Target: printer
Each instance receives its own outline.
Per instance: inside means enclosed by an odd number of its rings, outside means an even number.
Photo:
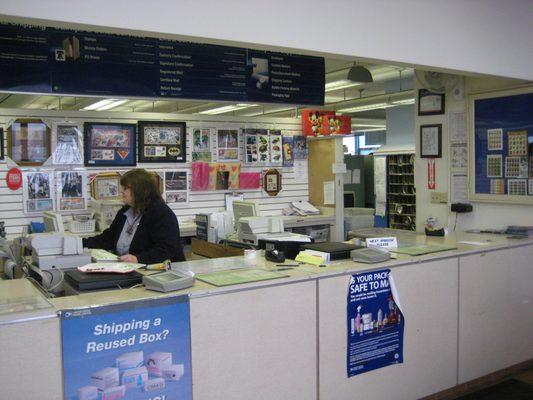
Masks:
[[[237,228],[238,240],[243,243],[258,245],[258,240],[277,233],[284,233],[284,227],[283,220],[278,217],[269,217],[257,216],[255,217],[241,217],[237,224]]]
[[[52,232],[48,233],[38,233],[29,235],[27,245],[31,250],[33,264],[42,270],[48,270],[57,267],[64,269],[73,268],[87,264],[91,262],[91,257],[90,252],[84,252],[81,238],[71,234],[65,233],[57,233]]]

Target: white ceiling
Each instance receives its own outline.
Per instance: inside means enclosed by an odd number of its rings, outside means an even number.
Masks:
[[[326,91],[324,109],[330,109],[337,110],[361,103],[368,104],[376,96],[376,103],[385,93],[385,82],[389,80],[396,80],[414,75],[412,69],[390,65],[364,64],[372,72],[374,83],[354,86],[348,88]],[[6,93],[0,93],[0,108],[52,110],[79,110],[104,98],[49,95],[41,95]],[[192,100],[163,100],[129,99],[128,101],[108,111],[117,112],[149,112],[187,114],[193,114],[213,108],[233,104],[231,103],[198,101]],[[301,107],[281,104],[259,104],[254,106],[220,115],[257,116],[263,115],[275,117],[295,117]],[[326,59],[325,65],[326,73],[326,84],[346,78],[348,70],[354,65],[351,61],[335,59]],[[385,110],[375,110],[370,112],[349,113],[358,126],[363,126],[366,122],[369,126],[378,125],[385,125]]]

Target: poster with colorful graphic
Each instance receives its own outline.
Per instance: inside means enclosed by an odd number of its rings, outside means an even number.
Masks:
[[[293,151],[294,145],[294,137],[292,136],[283,136],[282,138],[283,160],[283,167],[293,167],[294,163]]]
[[[152,398],[183,400],[192,399],[190,333],[190,316],[188,296],[179,296],[138,302],[60,311],[65,400],[110,399],[146,400]]]
[[[351,275],[347,299],[347,373],[349,377],[394,364],[403,363],[403,346],[404,318],[400,308],[398,297],[389,269],[381,270]]]
[[[307,160],[308,156],[308,152],[306,138],[305,136],[298,135],[294,135],[296,136],[293,136],[294,143],[293,148],[293,156],[294,160]]]
[[[336,111],[331,111],[308,109],[301,110],[302,132],[304,136],[316,136],[329,135],[329,126],[327,120],[328,116],[334,116]]]

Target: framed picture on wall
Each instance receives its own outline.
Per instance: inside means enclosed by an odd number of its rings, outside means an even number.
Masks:
[[[0,160],[4,160],[5,159],[4,146],[4,132],[3,128],[0,127]]]
[[[442,124],[435,124],[431,125],[420,125],[420,158],[442,158]]]
[[[165,183],[164,188],[164,198],[167,203],[179,203],[184,204],[188,203],[188,176],[186,170],[168,170],[164,172],[164,179]]]
[[[83,129],[82,124],[65,122],[52,123],[52,160],[54,165],[79,165],[83,164]]]
[[[121,196],[120,179],[121,175],[116,172],[110,172],[108,173],[101,173],[96,175],[90,184],[91,196],[93,198],[96,200],[119,200],[123,197]]]
[[[53,171],[48,171],[43,170],[39,171],[23,171],[23,205],[24,213],[31,214],[40,213],[46,211],[52,211],[54,208],[54,196],[55,192],[53,191],[54,183]]]
[[[263,176],[263,190],[270,196],[276,196],[282,189],[282,176],[278,169],[268,169]]]
[[[138,143],[139,153],[138,158],[139,162],[186,162],[186,122],[138,121]]]
[[[425,89],[420,89],[418,92],[418,116],[445,114],[445,93],[435,93]]]
[[[49,158],[51,153],[50,148],[50,129],[41,119],[17,119],[8,127],[7,136],[8,156],[19,165],[24,166],[40,166]]]
[[[136,143],[135,138],[136,128],[135,124],[91,122],[84,124],[85,165],[93,167],[104,166],[136,166]]]
[[[218,129],[216,138],[217,142],[217,157],[218,161],[223,162],[240,162],[239,145],[239,129]]]
[[[86,183],[87,177],[85,171],[77,170],[73,170],[69,171],[62,171],[56,172],[57,195],[58,211],[81,211],[87,209],[87,181]]]
[[[533,86],[487,92],[470,95],[468,100],[469,122],[469,152],[470,156],[468,160],[469,176],[469,199],[473,201],[499,202],[509,204],[518,204],[533,205],[533,123]]]

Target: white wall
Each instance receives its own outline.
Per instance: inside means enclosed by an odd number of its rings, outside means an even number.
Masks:
[[[1,1],[0,13],[5,15],[68,22],[67,26],[74,24],[85,24],[185,36],[231,42],[236,45],[256,46],[261,45],[318,52],[377,60],[388,60],[409,65],[433,67],[533,80],[533,47],[531,41],[533,30],[533,11],[530,0],[510,0],[505,2],[496,0],[398,0],[394,1],[330,0],[327,4],[318,0],[275,0],[260,2],[241,0],[216,1],[212,0],[179,1],[165,0],[154,2],[131,0],[126,3],[106,0],[75,2],[64,0],[37,1],[33,0]]]
[[[450,112],[467,112],[467,104],[468,94],[483,91],[506,89],[517,86],[517,81],[502,79],[476,78],[466,77],[465,82],[465,100],[455,100],[451,93],[446,93],[446,114],[433,116],[415,116],[415,131],[418,138],[420,125],[438,123],[443,124],[442,149],[442,158],[436,160],[436,192],[447,192],[450,200],[450,173],[449,150],[449,118]],[[533,226],[533,206],[525,205],[475,202],[469,201],[473,206],[473,212],[458,215],[456,230],[464,230],[478,228],[504,228],[509,225]],[[439,221],[453,229],[455,222],[455,213],[450,212],[450,204],[430,204],[430,191],[427,185],[427,160],[419,157],[420,152],[418,140],[416,146],[415,182],[417,195],[417,230],[422,231],[426,218],[430,216],[437,217]],[[415,91],[419,90],[419,85],[415,81]],[[469,139],[471,133],[469,128]]]

